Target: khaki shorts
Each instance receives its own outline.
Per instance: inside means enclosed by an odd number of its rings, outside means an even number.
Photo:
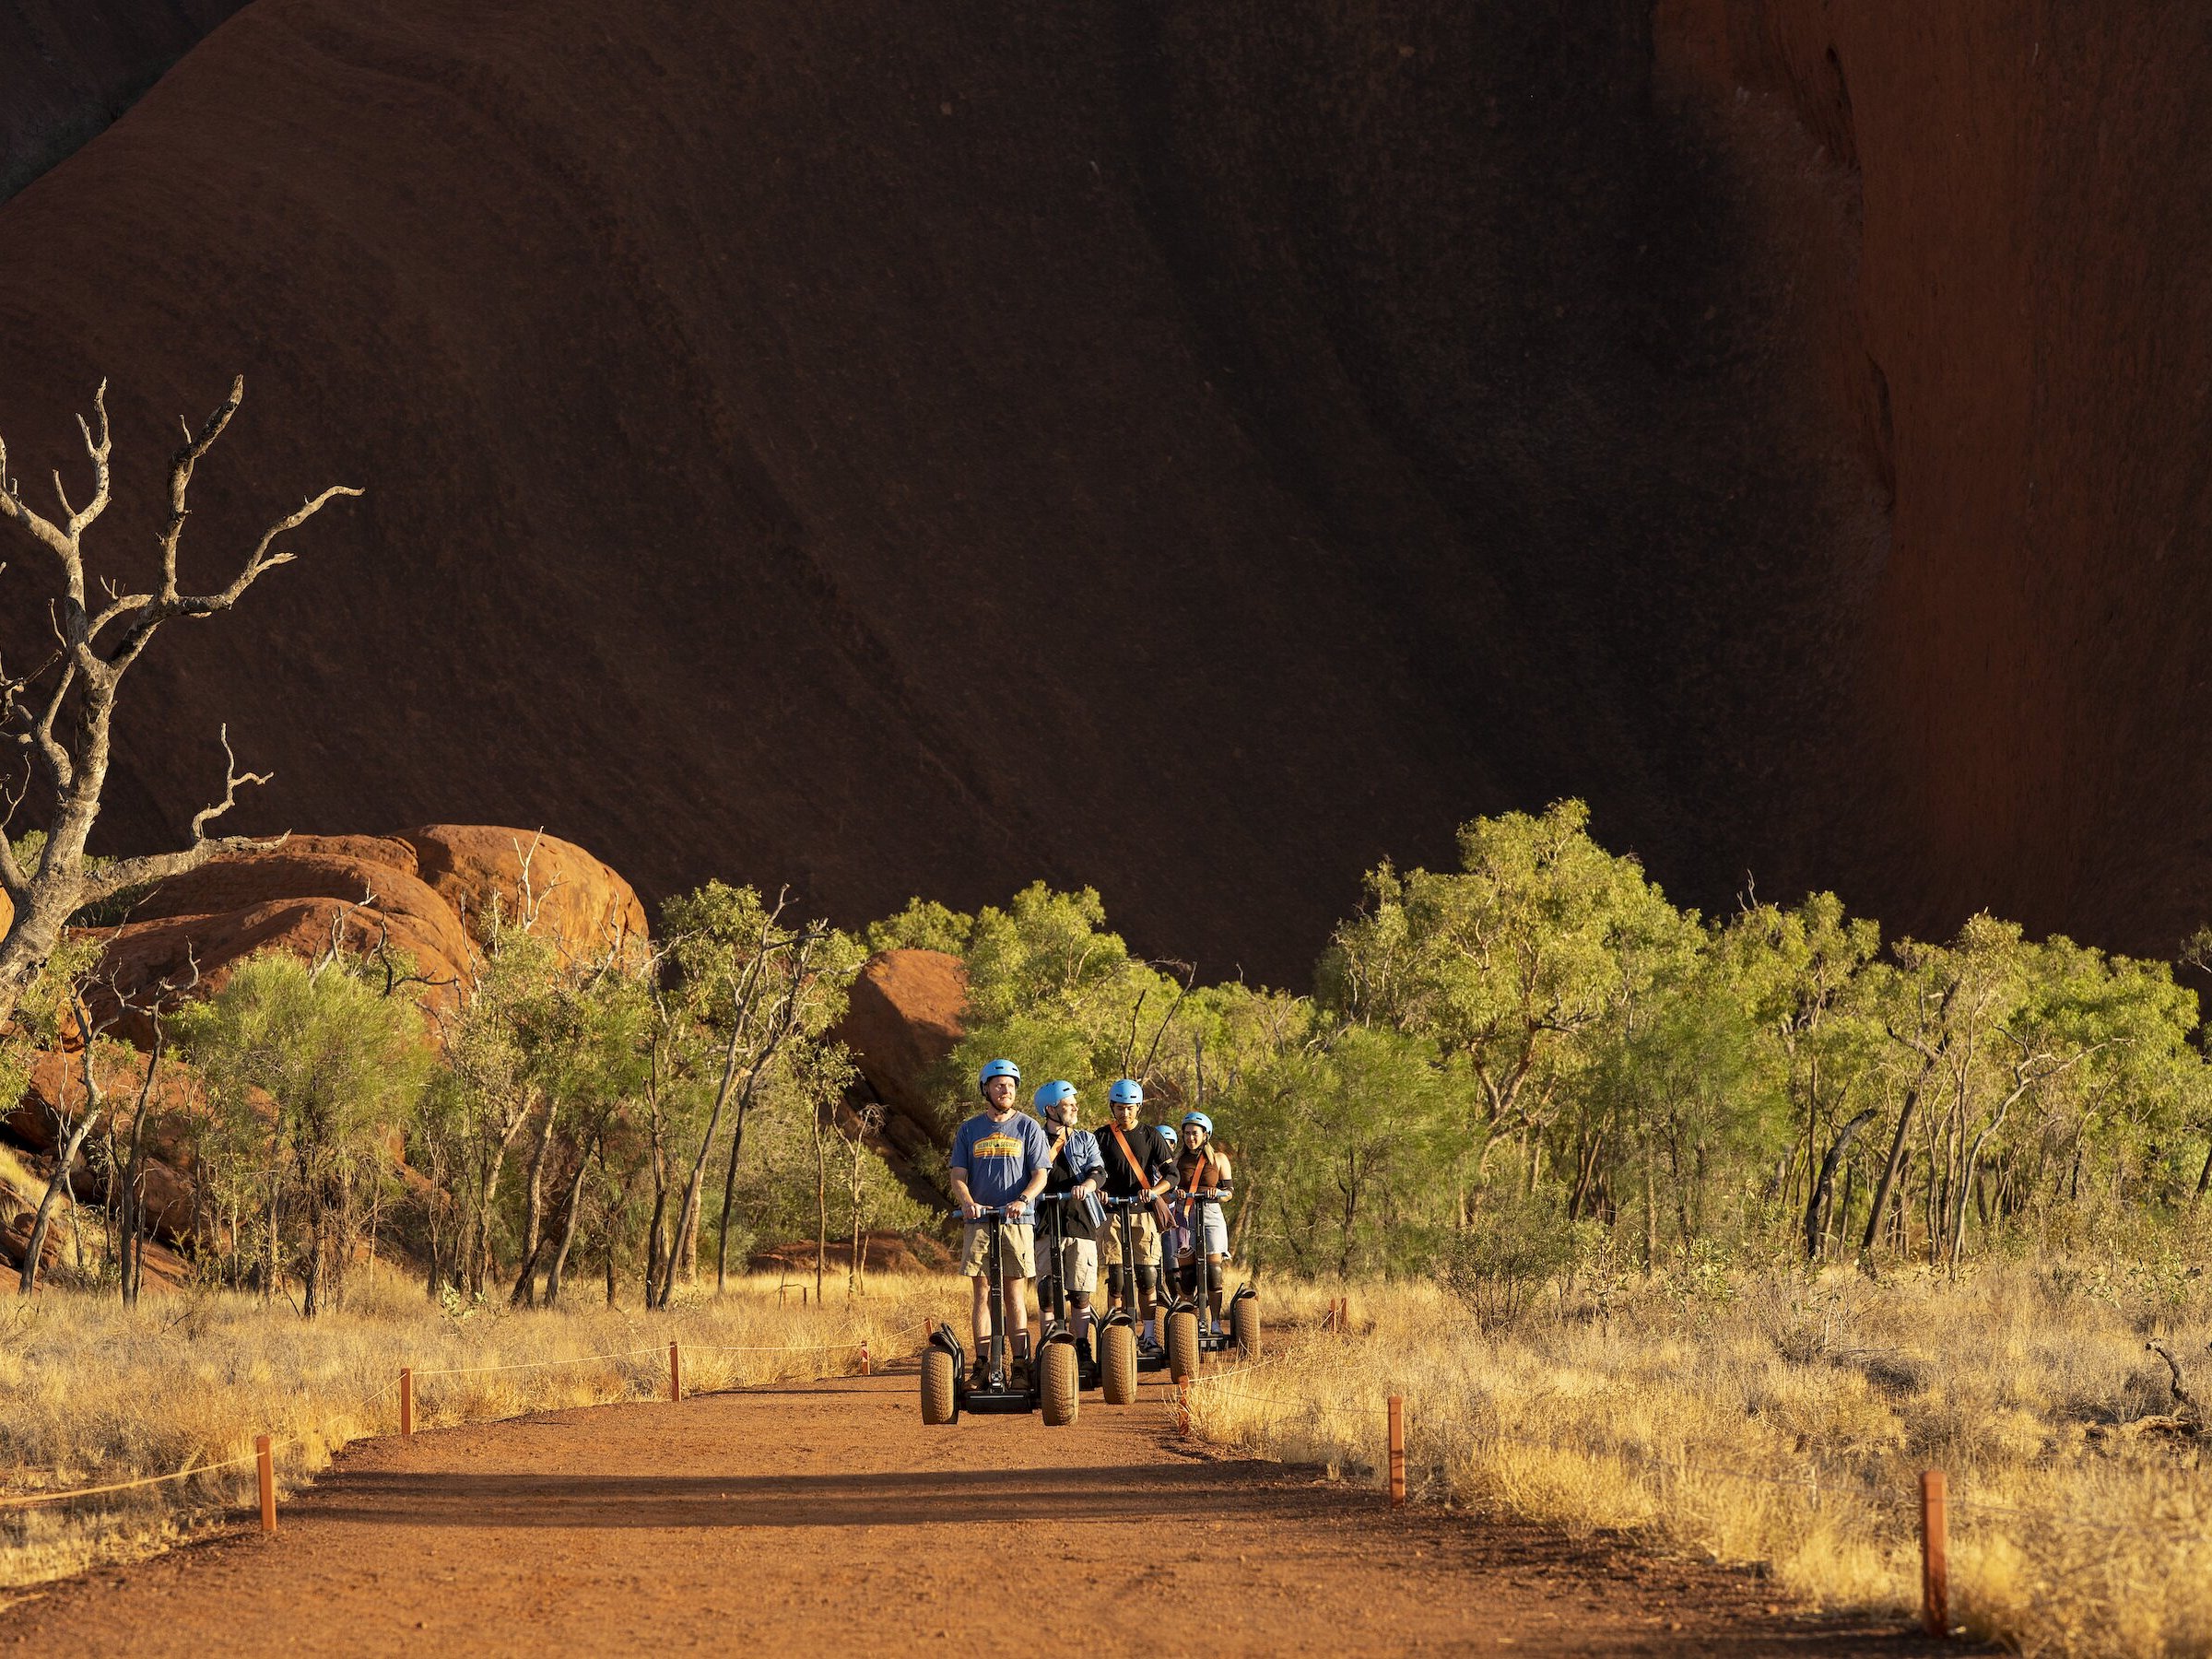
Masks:
[[[1005,1238],[1005,1260],[1010,1263],[1012,1276],[1026,1279],[1035,1277],[1035,1266],[1032,1223],[1001,1223]],[[964,1226],[961,1271],[964,1277],[985,1277],[991,1229],[985,1222],[969,1222]]]
[[[1096,1291],[1099,1277],[1100,1253],[1098,1243],[1090,1237],[1068,1236],[1062,1239],[1060,1246],[1060,1270],[1069,1295],[1088,1295]]]
[[[1149,1207],[1133,1211],[1130,1216],[1130,1231],[1136,1265],[1154,1265],[1158,1259],[1159,1229]],[[1119,1266],[1121,1263],[1121,1231],[1118,1217],[1110,1217],[1108,1224],[1101,1231],[1100,1239],[1104,1263],[1110,1266]]]

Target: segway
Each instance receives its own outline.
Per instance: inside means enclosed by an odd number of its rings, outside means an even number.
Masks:
[[[1076,1420],[1089,1359],[1071,1329],[1064,1270],[1065,1211],[1069,1194],[1040,1195],[1039,1247],[1051,1253],[1049,1259],[1039,1263],[1041,1287],[1049,1282],[1050,1291],[1040,1295],[1041,1328],[1035,1350],[1039,1356],[1038,1379],[1043,1419],[1048,1426],[1063,1426]],[[1044,1271],[1049,1263],[1049,1279]]]
[[[1194,1246],[1194,1288],[1185,1293],[1178,1281],[1176,1298],[1166,1304],[1164,1320],[1168,1369],[1171,1379],[1179,1383],[1197,1374],[1204,1354],[1235,1349],[1247,1359],[1258,1357],[1261,1335],[1256,1289],[1248,1282],[1239,1288],[1229,1308],[1230,1329],[1224,1334],[1205,1328],[1204,1316],[1210,1309],[1205,1288],[1204,1218],[1199,1205],[1219,1206],[1219,1198],[1210,1192],[1186,1193],[1188,1229]],[[1163,1245],[1163,1260],[1171,1252]]]
[[[921,1405],[924,1422],[934,1425],[957,1423],[961,1413],[1027,1413],[1045,1402],[1041,1383],[1045,1365],[1032,1362],[1021,1382],[1014,1380],[1009,1341],[1013,1278],[1006,1273],[1005,1225],[1008,1218],[1006,1206],[984,1206],[977,1218],[989,1229],[984,1262],[991,1327],[985,1381],[979,1385],[970,1381],[963,1347],[949,1324],[939,1322],[922,1359]],[[1065,1358],[1057,1365],[1072,1382],[1074,1359],[1072,1339],[1058,1344]],[[1047,1423],[1073,1421],[1072,1405],[1063,1418],[1047,1410]],[[1072,1386],[1062,1398],[1073,1398]]]
[[[1114,1266],[1112,1287],[1115,1307],[1099,1327],[1100,1390],[1106,1404],[1119,1406],[1135,1402],[1140,1372],[1163,1370],[1169,1362],[1164,1348],[1145,1353],[1138,1343],[1135,1285],[1135,1213],[1154,1201],[1142,1194],[1124,1198],[1105,1197],[1102,1202],[1118,1236],[1120,1262]]]

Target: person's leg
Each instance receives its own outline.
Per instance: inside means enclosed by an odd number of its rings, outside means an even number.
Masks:
[[[1157,1342],[1156,1317],[1156,1283],[1159,1277],[1159,1233],[1150,1215],[1139,1215],[1133,1228],[1133,1247],[1137,1262],[1133,1271],[1135,1292],[1142,1320],[1140,1340],[1149,1343]]]
[[[989,1337],[991,1329],[987,1280],[984,1265],[987,1249],[987,1230],[974,1223],[968,1223],[964,1230],[961,1270],[971,1284],[971,1327],[974,1338],[973,1362],[979,1371],[987,1365]]]
[[[1206,1297],[1212,1318],[1212,1327],[1218,1331],[1222,1329],[1224,1286],[1225,1277],[1222,1255],[1210,1253],[1206,1258]]]
[[[1007,1253],[1010,1352],[1026,1360],[1030,1348],[1027,1306],[1029,1293],[1036,1270],[1032,1231],[1030,1227],[1008,1224],[1005,1230]]]
[[[1083,1352],[1088,1354],[1092,1317],[1092,1300],[1097,1288],[1099,1251],[1095,1239],[1086,1237],[1067,1240],[1064,1252],[1063,1268],[1072,1306],[1071,1327]]]
[[[988,1304],[988,1281],[979,1274],[971,1277],[972,1290],[971,1322],[974,1338],[974,1355],[979,1365],[983,1362],[987,1354],[991,1326]]]

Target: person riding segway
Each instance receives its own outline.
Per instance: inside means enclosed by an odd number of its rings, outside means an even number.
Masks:
[[[959,1346],[947,1326],[940,1324],[924,1359],[923,1402],[925,1421],[953,1421],[960,1410],[1029,1410],[1036,1404],[1035,1379],[1028,1374],[1027,1282],[1035,1273],[1030,1207],[1045,1182],[1051,1150],[1039,1124],[1015,1109],[1020,1072],[1012,1062],[1002,1059],[987,1063],[978,1078],[986,1108],[962,1124],[954,1136],[949,1161],[952,1187],[964,1218],[962,1273],[973,1281],[971,1318],[977,1350],[973,1373],[961,1383]],[[946,1364],[950,1363],[952,1389],[942,1387]]]
[[[1095,1133],[1105,1171],[1102,1193],[1109,1218],[1100,1241],[1106,1268],[1110,1310],[1099,1337],[1101,1381],[1108,1404],[1133,1403],[1138,1370],[1157,1370],[1166,1361],[1156,1334],[1155,1294],[1162,1224],[1169,1219],[1164,1195],[1172,1189],[1175,1169],[1171,1152],[1136,1122],[1145,1097],[1137,1080],[1124,1077],[1110,1087],[1110,1121]]]
[[[1182,1120],[1182,1145],[1177,1165],[1179,1293],[1169,1312],[1170,1374],[1179,1382],[1195,1371],[1201,1352],[1217,1352],[1234,1345],[1249,1359],[1259,1352],[1259,1325],[1256,1293],[1249,1283],[1240,1288],[1230,1310],[1230,1324],[1223,1324],[1224,1265],[1228,1253],[1227,1230],[1220,1205],[1233,1195],[1233,1174],[1229,1158],[1210,1145],[1214,1124],[1205,1112],[1193,1111]]]
[[[1039,1200],[1040,1215],[1048,1229],[1050,1242],[1040,1262],[1039,1300],[1049,1334],[1054,1328],[1071,1335],[1078,1362],[1078,1381],[1086,1386],[1095,1382],[1096,1363],[1092,1342],[1092,1300],[1097,1286],[1099,1261],[1098,1236],[1105,1218],[1096,1195],[1104,1172],[1098,1145],[1090,1133],[1077,1126],[1079,1112],[1075,1086],[1062,1079],[1040,1087],[1031,1103],[1047,1126],[1051,1154],[1045,1188]]]

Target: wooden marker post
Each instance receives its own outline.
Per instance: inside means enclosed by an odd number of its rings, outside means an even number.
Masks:
[[[1181,1435],[1188,1436],[1191,1431],[1190,1399],[1190,1384],[1187,1379],[1178,1383],[1178,1429]]]
[[[404,1436],[411,1436],[414,1431],[414,1394],[412,1367],[402,1367],[399,1375],[399,1413],[400,1433]]]
[[[865,1378],[870,1375],[870,1359],[868,1343],[864,1339],[859,1346],[859,1374]]]
[[[1388,1398],[1388,1481],[1390,1501],[1393,1507],[1402,1507],[1406,1500],[1405,1433],[1403,1396],[1394,1394]]]
[[[682,1397],[679,1345],[672,1340],[668,1346],[669,1398],[671,1402],[680,1402]]]
[[[1921,1510],[1923,1558],[1923,1604],[1924,1628],[1930,1636],[1947,1636],[1949,1626],[1947,1583],[1947,1527],[1946,1477],[1942,1470],[1927,1470],[1921,1477]]]
[[[273,1535],[276,1530],[276,1498],[273,1473],[272,1438],[265,1434],[255,1437],[255,1456],[262,1533]]]

